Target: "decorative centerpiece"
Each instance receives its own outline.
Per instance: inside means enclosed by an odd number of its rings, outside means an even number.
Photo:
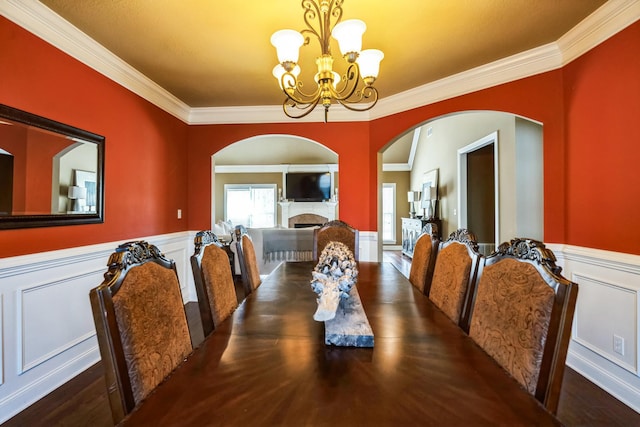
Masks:
[[[312,272],[311,288],[318,296],[317,300],[318,306],[313,320],[325,322],[325,344],[341,346],[372,347],[374,339],[372,331],[362,305],[355,285],[358,275],[358,268],[353,254],[345,244],[331,240],[325,247],[321,253],[318,263]]]

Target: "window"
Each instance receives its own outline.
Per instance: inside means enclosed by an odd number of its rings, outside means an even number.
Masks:
[[[274,227],[276,224],[276,217],[277,213],[276,204],[276,184],[224,184],[224,193],[225,221],[231,221],[233,225],[242,225],[253,228],[266,227]]]
[[[396,183],[383,183],[382,194],[382,237],[383,243],[389,243],[396,244],[396,215],[395,211],[396,199]]]

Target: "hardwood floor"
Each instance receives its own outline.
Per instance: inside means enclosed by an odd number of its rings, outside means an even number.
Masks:
[[[106,393],[102,366],[99,362],[73,379],[3,424],[2,427],[25,426],[86,426],[97,427],[113,425]],[[640,425],[640,415],[571,369],[567,367],[564,378],[562,392],[559,404],[558,417],[565,426],[629,426]],[[197,303],[188,303],[186,307],[190,327],[196,342],[200,342],[203,338]],[[410,260],[402,256],[399,251],[384,251],[383,261],[392,262],[404,275],[409,276]],[[238,291],[242,292],[241,284],[237,284]]]

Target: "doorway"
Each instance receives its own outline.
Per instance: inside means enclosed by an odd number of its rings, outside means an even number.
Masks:
[[[499,180],[498,171],[498,135],[496,131],[458,150],[458,167],[460,191],[458,195],[459,217],[459,228],[466,228],[475,234],[478,241],[480,253],[487,255],[494,251],[499,238],[499,197],[498,184]]]

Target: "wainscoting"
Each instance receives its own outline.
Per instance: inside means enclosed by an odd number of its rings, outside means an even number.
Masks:
[[[0,424],[96,363],[100,359],[88,297],[89,290],[102,282],[108,258],[120,241],[11,258],[0,259],[0,414]],[[573,337],[567,362],[571,367],[635,410],[640,412],[640,381],[638,365],[638,292],[640,288],[640,256],[559,245],[548,245],[556,254],[566,276],[580,285]],[[196,300],[189,258],[193,251],[195,231],[140,238],[156,245],[170,258],[175,260],[185,302]],[[360,261],[375,261],[379,260],[377,232],[360,231]],[[614,351],[614,334],[624,340],[623,354]]]
[[[0,259],[0,401],[0,424],[4,421],[96,363],[100,359],[89,300],[89,290],[102,282],[108,257],[122,241],[10,258]],[[140,238],[158,246],[167,257],[175,260],[185,302],[197,300],[188,257],[193,253],[193,239],[195,233],[184,232],[167,235]]]
[[[567,364],[587,378],[638,412],[640,411],[639,329],[640,256],[565,245],[547,245],[555,253],[566,277],[580,285]]]

